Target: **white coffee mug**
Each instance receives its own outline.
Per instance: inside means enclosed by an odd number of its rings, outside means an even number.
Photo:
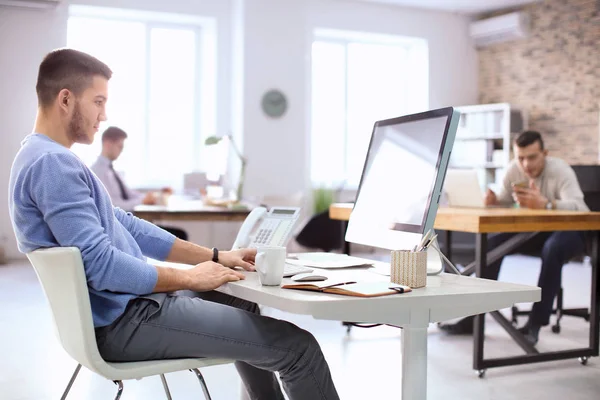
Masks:
[[[277,286],[281,284],[283,276],[286,254],[286,248],[277,246],[265,246],[257,248],[257,254],[255,260],[255,268],[258,273],[260,282],[262,285],[271,286]]]

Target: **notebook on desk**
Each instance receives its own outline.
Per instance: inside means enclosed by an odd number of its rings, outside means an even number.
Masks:
[[[401,293],[406,293],[411,291],[410,287],[384,281],[374,282],[339,281],[333,281],[330,279],[320,282],[286,284],[281,288],[313,291],[359,297],[376,297]]]

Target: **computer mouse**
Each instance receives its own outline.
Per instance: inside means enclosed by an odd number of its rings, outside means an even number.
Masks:
[[[313,273],[308,272],[310,273],[302,273],[294,275],[291,279],[294,281],[299,282],[300,282],[323,281],[329,278],[325,277],[327,276],[320,275]]]

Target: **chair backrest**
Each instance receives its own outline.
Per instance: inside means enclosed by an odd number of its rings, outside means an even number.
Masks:
[[[592,212],[593,211],[600,211],[600,181],[598,177],[600,174],[600,165],[571,165],[578,179],[582,191],[584,195],[584,200]]]
[[[50,305],[57,335],[62,346],[71,357],[92,371],[98,372],[105,363],[98,351],[95,335],[86,278],[81,254],[78,248],[72,247],[54,247],[56,248],[39,249],[27,254],[27,256],[34,268]]]

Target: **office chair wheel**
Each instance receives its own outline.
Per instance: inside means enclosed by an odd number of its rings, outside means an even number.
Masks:
[[[561,329],[560,325],[556,324],[551,327],[552,332],[556,334],[559,334],[561,330]]]
[[[486,369],[479,369],[481,370],[477,370],[476,373],[479,378],[482,379],[485,377]]]
[[[587,365],[588,361],[588,357],[586,356],[582,356],[584,357],[579,357],[579,361],[581,365]]]

